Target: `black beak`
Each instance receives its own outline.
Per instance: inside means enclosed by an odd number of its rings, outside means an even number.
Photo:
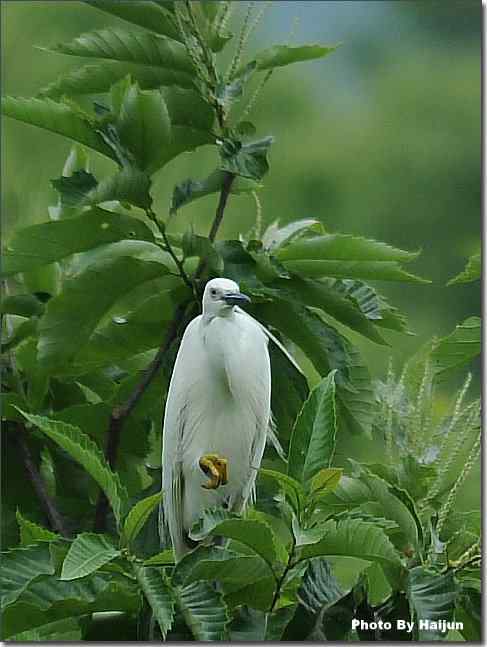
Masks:
[[[238,292],[234,292],[232,293],[228,293],[223,296],[223,300],[229,305],[242,305],[251,302],[251,299],[246,295],[242,293]]]

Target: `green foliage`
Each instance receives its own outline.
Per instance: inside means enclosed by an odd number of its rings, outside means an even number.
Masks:
[[[448,285],[454,285],[458,284],[469,283],[480,279],[482,270],[481,265],[481,257],[480,253],[471,256],[464,270],[459,274],[453,278],[448,282]]]
[[[479,519],[455,513],[455,500],[479,453],[478,403],[462,405],[470,379],[447,416],[433,421],[432,393],[435,382],[480,353],[480,322],[473,316],[412,363],[402,380],[375,385],[354,341],[354,333],[382,347],[389,343],[386,331],[409,332],[405,318],[367,281],[428,282],[402,268],[419,255],[359,236],[329,232],[313,217],[282,225],[276,222],[263,231],[259,191],[270,168],[271,136],[258,132],[246,115],[271,74],[289,64],[326,57],[337,48],[319,45],[277,45],[242,58],[255,21],[251,2],[225,72],[220,54],[232,37],[225,29],[231,8],[228,2],[89,2],[85,3],[125,21],[125,27],[100,28],[48,49],[97,62],[72,69],[40,91],[38,98],[4,98],[1,108],[6,116],[68,138],[108,158],[116,167],[93,175],[85,148],[73,146],[59,178],[52,180],[58,202],[37,225],[16,227],[6,244],[2,274],[10,290],[1,307],[7,335],[2,350],[6,367],[2,415],[8,421],[3,445],[10,472],[35,474],[45,491],[38,504],[39,487],[19,488],[18,500],[8,504],[7,550],[2,561],[3,639],[29,641],[93,640],[100,629],[99,613],[116,612],[115,621],[141,640],[260,640],[333,640],[370,638],[370,634],[351,632],[352,617],[466,618],[464,637],[479,636]],[[267,451],[259,474],[256,503],[239,516],[223,508],[206,510],[189,534],[196,547],[175,565],[171,548],[159,545],[154,512],[161,501],[159,466],[163,402],[177,347],[186,323],[198,312],[201,286],[217,274],[233,279],[252,297],[251,314],[268,330],[272,370],[272,408],[282,452]],[[178,180],[170,204],[157,204],[153,194],[156,171],[167,184],[169,162],[202,146],[211,146],[216,157],[197,179]],[[335,465],[338,442],[349,434],[373,434],[385,440],[386,462],[370,464],[353,462],[350,474]],[[215,240],[227,201],[251,193],[257,206],[255,227],[237,240]],[[187,228],[182,235],[167,231],[182,207],[218,194],[219,207],[208,237]],[[479,257],[472,257],[465,271],[451,282],[462,283],[478,277]],[[22,466],[16,436],[24,434],[29,454]],[[51,506],[57,509],[67,528],[55,534]],[[160,361],[157,352],[173,328],[175,332]],[[102,490],[112,512],[96,504]],[[105,532],[92,532],[102,513]],[[465,465],[459,473],[455,460],[462,457]],[[160,375],[150,373],[154,357]],[[439,636],[419,633],[419,640]],[[280,155],[278,141],[271,157]]]
[[[84,533],[77,536],[71,545],[62,565],[61,580],[67,581],[81,578],[94,572],[117,557],[119,553],[113,545],[102,535],[90,533]]]

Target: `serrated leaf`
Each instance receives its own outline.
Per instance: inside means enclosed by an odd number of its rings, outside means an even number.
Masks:
[[[34,225],[16,231],[10,240],[3,254],[2,275],[6,276],[20,272],[29,271],[62,259],[73,254],[85,251],[101,245],[125,239],[135,239],[149,241],[153,240],[152,232],[142,221],[124,214],[118,214],[98,208],[94,208],[77,217]]]
[[[49,50],[75,56],[100,58],[166,68],[191,74],[193,73],[193,65],[184,45],[174,40],[149,33],[123,30],[119,28],[109,28],[83,34],[69,42],[57,44]]]
[[[376,328],[378,321],[369,319],[356,302],[341,293],[331,281],[318,281],[294,276],[289,279],[274,281],[264,292],[277,289],[280,295],[290,300],[299,302],[307,306],[318,308],[341,323],[378,344],[387,345]]]
[[[458,594],[458,587],[452,571],[441,574],[436,573],[421,566],[410,569],[407,587],[407,594],[416,623],[416,634],[418,640],[437,640],[445,638],[445,632],[440,631],[440,624],[436,630],[431,624],[429,629],[423,629],[418,625],[422,619],[434,624],[443,621],[449,621],[453,620],[456,599]]]
[[[116,126],[121,143],[131,152],[140,170],[152,173],[160,166],[159,162],[170,142],[171,136],[171,124],[168,109],[161,93],[157,90],[149,91],[141,91],[136,84],[129,86],[122,102]]]
[[[2,590],[1,605],[2,609],[15,602],[22,593],[33,580],[41,575],[54,575],[54,567],[52,563],[48,544],[40,544],[23,548],[15,548],[3,553],[0,566],[0,572],[2,584]]]
[[[172,566],[175,562],[174,553],[172,549],[168,549],[156,554],[152,556],[144,561],[144,566]]]
[[[176,22],[166,7],[161,4],[144,0],[137,0],[137,3],[127,2],[121,2],[118,0],[85,0],[86,4],[105,12],[116,16],[128,22],[145,28],[156,33],[167,36],[178,41],[180,37]]]
[[[469,283],[480,279],[482,270],[481,256],[480,253],[471,256],[468,261],[464,270],[459,274],[450,280],[447,284],[449,286],[459,284]]]
[[[23,122],[64,136],[80,143],[113,159],[113,153],[96,131],[94,124],[85,116],[68,103],[56,102],[50,99],[3,97],[2,102],[2,114]]]
[[[62,75],[55,81],[42,88],[39,92],[40,96],[57,99],[63,96],[72,96],[88,94],[100,94],[108,92],[112,86],[128,75],[138,83],[141,89],[150,90],[165,86],[175,85],[189,90],[193,85],[192,76],[182,72],[159,67],[127,62],[120,62],[108,61],[100,64],[90,64],[75,68]]]
[[[301,551],[300,559],[307,559],[320,556],[340,556],[356,557],[367,561],[383,563],[397,568],[401,566],[401,561],[399,555],[382,529],[371,523],[357,519],[345,519],[338,522],[331,520],[322,525],[323,537],[318,543],[306,546]]]
[[[185,585],[202,580],[226,582],[237,582],[243,585],[252,582],[257,581],[268,574],[267,569],[261,558],[250,556],[233,554],[229,553],[226,559],[221,559],[215,560],[202,558],[198,560],[187,576],[184,581]]]
[[[26,518],[17,509],[16,514],[16,518],[19,528],[21,545],[25,547],[38,542],[51,542],[60,539],[59,535],[33,522]]]
[[[196,582],[177,590],[177,605],[196,641],[215,641],[224,640],[229,619],[226,606],[221,596],[211,585],[204,582]]]
[[[119,524],[127,503],[127,494],[121,483],[117,474],[111,471],[101,451],[93,441],[77,427],[42,416],[29,414],[21,411],[26,420],[35,426],[63,449],[76,461],[80,463],[105,493],[113,510],[116,519]]]
[[[342,468],[325,468],[317,472],[311,480],[311,494],[329,492],[335,490],[339,483],[342,476],[343,470]]]
[[[417,258],[420,252],[408,252],[391,246],[386,243],[345,234],[329,234],[321,236],[315,236],[304,238],[294,241],[278,250],[277,255],[281,261],[303,260],[342,261],[409,262]]]
[[[159,568],[144,566],[134,563],[133,565],[137,580],[152,610],[160,628],[163,638],[166,639],[167,634],[172,626],[175,614],[175,596],[171,586],[164,573]]]
[[[82,632],[77,618],[66,618],[64,619],[49,623],[9,636],[9,641],[26,643],[35,642],[56,642],[61,643],[75,641],[77,642],[82,640]]]
[[[331,606],[341,598],[345,593],[341,588],[338,582],[333,574],[331,565],[326,559],[320,557],[309,560],[298,594],[299,601],[307,610],[316,615]]]
[[[262,237],[262,241],[264,249],[272,253],[279,248],[302,236],[320,234],[324,233],[324,227],[320,221],[313,219],[302,219],[300,220],[291,222],[280,228],[279,221],[277,220],[267,227]]]
[[[61,580],[65,581],[78,579],[94,572],[120,555],[120,553],[110,541],[103,535],[91,533],[82,533],[77,536],[71,545],[62,566]]]
[[[408,282],[422,284],[427,284],[432,282],[405,271],[401,268],[397,262],[391,261],[382,261],[314,260],[304,259],[302,260],[283,260],[282,262],[285,268],[290,272],[310,278],[320,278],[329,277],[389,281]]]
[[[257,53],[255,60],[258,70],[263,71],[285,66],[294,63],[316,59],[323,58],[333,52],[338,46],[324,46],[316,44],[305,45],[297,46],[276,45]]]
[[[299,518],[304,505],[304,499],[305,493],[300,483],[296,480],[287,474],[273,470],[262,468],[259,471],[259,475],[270,478],[277,482],[287,497],[291,506]]]
[[[148,175],[132,167],[121,169],[118,173],[105,178],[85,196],[82,202],[83,205],[96,204],[114,200],[128,203],[143,209],[148,209],[152,203],[152,199],[150,195],[151,181]]]
[[[240,142],[233,142],[227,141],[223,143],[221,153],[221,169],[235,175],[257,181],[261,180],[270,168],[267,159],[268,150],[273,142],[273,137],[267,137],[260,140],[243,144]]]
[[[177,185],[174,189],[171,204],[171,213],[175,213],[179,209],[200,198],[220,191],[225,175],[223,171],[216,170],[205,179],[201,181],[189,179]],[[254,191],[260,188],[261,185],[254,181],[246,178],[237,178],[232,184],[230,191],[233,194],[240,194]]]
[[[141,284],[166,274],[169,270],[161,263],[145,261],[135,258],[126,257],[116,258],[109,256],[91,264],[87,268],[65,281],[61,294],[50,300],[39,325],[38,359],[40,364],[45,370],[54,371],[65,368],[88,341],[102,317],[119,298]]]
[[[353,460],[352,462],[355,472],[354,476],[358,475],[359,480],[367,486],[370,491],[370,501],[377,501],[380,505],[383,516],[396,522],[401,531],[401,537],[394,537],[399,544],[401,549],[412,548],[417,551],[419,548],[419,539],[421,528],[418,519],[413,516],[408,508],[399,497],[394,494],[399,494],[399,489],[393,487],[386,481],[373,474],[363,466]]]
[[[453,332],[449,335],[439,340],[431,354],[432,364],[437,377],[443,378],[448,376],[450,372],[464,365],[472,360],[480,354],[481,348],[481,319],[478,317],[470,317],[460,324],[458,324]]]
[[[268,611],[274,596],[276,584],[274,577],[269,576],[261,578],[258,582],[253,582],[242,587],[236,587],[236,589],[226,593],[225,600],[230,607],[237,607],[243,605],[249,606],[250,608],[264,611]]]
[[[125,611],[132,614],[136,613],[140,604],[140,593],[131,581],[119,574],[113,572],[105,574],[99,572],[76,581],[63,581],[49,575],[40,576],[31,582],[16,603],[3,610],[2,617],[2,638],[6,639],[12,635],[27,630],[32,630],[37,627],[71,616],[77,616],[105,611]]]
[[[320,382],[311,392],[296,421],[291,438],[288,465],[288,474],[309,488],[311,479],[323,468],[330,466],[334,456],[336,439],[335,379],[335,371],[333,371]]]
[[[336,330],[322,319],[317,313],[293,301],[276,299],[269,303],[256,304],[255,310],[257,317],[280,331],[306,354],[320,375],[325,376],[333,369],[337,369],[336,377],[338,426],[342,431],[346,430],[350,433],[370,433],[374,412],[374,397],[369,372],[356,348]]]
[[[159,503],[161,499],[162,493],[159,492],[143,499],[134,505],[128,514],[125,520],[121,538],[121,546],[129,545],[137,536],[147,521],[152,512]]]
[[[216,523],[211,527],[210,523],[207,526],[207,534],[214,536],[221,536],[238,541],[249,547],[265,561],[271,570],[273,569],[273,564],[277,559],[277,553],[272,529],[265,523],[261,521],[236,518],[231,518]],[[200,534],[196,535],[191,532],[190,535],[193,539],[202,538]]]

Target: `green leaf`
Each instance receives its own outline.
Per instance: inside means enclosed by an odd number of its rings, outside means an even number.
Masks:
[[[288,467],[288,474],[309,488],[311,479],[324,467],[330,467],[334,455],[336,439],[335,379],[335,371],[333,371],[312,390],[297,419],[293,431],[290,444]]]
[[[142,283],[166,274],[168,270],[162,263],[143,261],[135,258],[107,256],[91,264],[85,269],[65,281],[63,289],[60,295],[50,300],[39,325],[38,359],[40,364],[45,370],[54,371],[65,368],[88,341],[103,315],[113,306],[118,299]]]
[[[74,641],[78,642],[82,640],[82,632],[77,618],[67,618],[49,623],[9,636],[9,641],[26,643],[35,642],[55,642],[62,643]]]
[[[140,603],[140,594],[131,581],[115,572],[104,574],[100,572],[75,581],[62,581],[51,575],[42,575],[32,581],[15,604],[4,609],[2,615],[2,638],[6,639],[10,636],[26,630],[32,630],[47,623],[71,617],[105,611],[126,611],[131,614],[136,613]]]
[[[108,61],[100,64],[90,64],[75,68],[62,75],[56,80],[41,89],[38,95],[58,99],[63,96],[72,96],[88,94],[100,94],[108,92],[112,86],[129,75],[136,81],[142,90],[150,90],[165,86],[175,85],[189,90],[193,85],[192,76],[183,72],[159,67],[127,62],[120,62]]]
[[[91,57],[114,60],[160,67],[192,74],[193,70],[193,65],[184,45],[173,40],[150,33],[131,31],[115,28],[109,28],[80,35],[71,42],[59,44],[49,49],[54,52],[83,57]]]
[[[375,327],[378,323],[377,319],[370,320],[354,300],[343,294],[330,282],[312,280],[294,276],[290,279],[273,281],[270,286],[270,290],[278,289],[280,295],[291,301],[296,301],[311,307],[318,308],[341,323],[378,344],[387,345]],[[268,293],[266,288],[263,292]]]
[[[323,539],[317,543],[306,546],[301,550],[300,559],[308,559],[321,556],[343,556],[354,557],[368,561],[381,563],[400,568],[401,562],[399,555],[382,529],[371,523],[357,519],[346,519],[337,522],[332,520],[328,521],[322,526],[323,534]]]
[[[330,563],[324,558],[319,557],[310,560],[307,566],[298,594],[298,601],[312,614],[317,615],[337,602],[345,593],[341,588],[332,571]]]
[[[299,518],[301,510],[304,508],[304,499],[305,493],[300,483],[289,475],[273,470],[262,468],[259,471],[259,475],[270,478],[277,482],[287,497],[292,508]]]
[[[6,296],[4,297],[0,306],[0,313],[5,314],[12,314],[24,317],[39,316],[44,310],[44,305],[34,294],[16,294],[18,295]],[[5,261],[5,257],[4,255],[3,261]]]
[[[43,223],[17,230],[11,238],[3,255],[2,275],[6,276],[20,272],[29,271],[62,259],[73,254],[85,251],[101,245],[125,239],[133,239],[153,241],[153,236],[149,228],[141,221],[125,214],[114,213],[98,208],[94,208],[77,217]]]
[[[237,607],[245,605],[253,609],[264,611],[268,611],[273,599],[276,585],[275,578],[269,576],[267,577],[262,577],[259,581],[248,584],[226,593],[225,600],[230,607]]]
[[[216,170],[205,179],[201,181],[188,179],[175,187],[173,193],[170,212],[173,214],[182,207],[187,205],[200,198],[220,191],[225,174],[222,170]],[[260,188],[261,185],[254,181],[244,178],[238,177],[232,184],[230,193],[235,194],[239,194],[251,192]]]
[[[150,195],[151,181],[147,174],[132,167],[122,169],[114,175],[105,178],[94,188],[86,195],[82,203],[83,205],[96,204],[114,200],[134,205],[143,209],[148,209],[152,203],[152,199]]]
[[[278,250],[277,255],[280,261],[307,260],[311,259],[325,261],[368,261],[385,262],[390,261],[409,262],[417,258],[420,252],[408,252],[377,241],[354,236],[347,234],[327,234],[327,235],[302,238],[291,242]]]
[[[120,553],[107,538],[103,535],[91,533],[82,533],[77,536],[71,545],[62,566],[61,580],[65,581],[78,579],[94,572],[120,555]]]
[[[25,547],[38,542],[48,542],[60,539],[59,535],[37,524],[22,516],[22,515],[18,509],[16,512],[16,518],[19,528],[21,545]]]
[[[262,560],[258,557],[243,555],[238,555],[234,553],[234,556],[229,555],[227,559],[203,559],[198,560],[184,581],[184,585],[203,580],[225,582],[236,582],[243,585],[252,582],[258,581],[269,574]]]
[[[222,260],[216,251],[214,246],[210,240],[203,236],[199,236],[191,232],[184,232],[182,243],[182,247],[184,258],[198,257],[206,260],[208,269],[218,274],[222,273],[223,265]]]
[[[464,270],[459,274],[450,280],[447,284],[449,286],[457,284],[469,283],[480,279],[482,270],[481,256],[480,252],[470,257],[466,266]]]
[[[286,356],[276,344],[270,344],[269,349],[271,361],[271,408],[279,440],[287,455],[291,435],[295,420],[309,394],[308,384],[305,376]]]
[[[71,425],[42,416],[32,415],[21,411],[26,420],[36,427],[68,453],[72,458],[83,466],[106,494],[118,523],[120,523],[124,509],[126,508],[127,494],[121,483],[117,474],[111,471],[101,451],[93,441],[78,428]]]
[[[139,168],[153,173],[161,165],[158,160],[163,157],[171,139],[171,124],[167,106],[160,91],[141,91],[135,83],[128,88],[122,103],[118,120],[116,126],[121,143],[131,152]]]
[[[384,480],[373,474],[363,466],[358,463],[351,461],[355,471],[354,476],[358,475],[359,480],[367,486],[370,492],[370,496],[369,501],[377,501],[381,507],[381,511],[383,511],[383,516],[396,522],[401,531],[401,537],[395,539],[401,549],[412,548],[417,551],[419,550],[419,533],[418,526],[416,520],[408,508],[395,493],[399,492],[399,488],[394,488]]]
[[[342,476],[343,470],[342,468],[325,468],[327,469],[322,469],[315,474],[311,481],[311,492],[312,494],[328,492],[335,490],[339,483]]]
[[[164,640],[172,626],[175,614],[175,597],[170,584],[165,575],[160,569],[152,567],[142,566],[134,562],[133,567],[139,584],[150,606],[159,626]]]
[[[54,101],[48,98],[41,99],[33,98],[26,98],[4,97],[2,101],[2,110],[3,114],[28,124],[33,125],[74,140],[112,159],[114,154],[96,131],[95,125],[78,109],[71,104]]]
[[[180,40],[180,37],[176,22],[170,12],[165,7],[158,3],[144,0],[137,0],[137,3],[125,2],[121,2],[118,0],[85,0],[86,4],[118,17],[133,24],[138,25],[158,34],[164,35],[176,40]]]
[[[273,570],[273,564],[277,559],[277,553],[272,528],[262,521],[235,518],[233,519],[227,519],[213,526],[207,533],[213,536],[222,536],[239,542],[249,547],[266,562],[271,570]],[[196,539],[193,533],[189,533],[191,537]]]
[[[322,223],[314,219],[301,219],[303,220],[294,221],[282,227],[279,226],[279,221],[277,220],[267,227],[262,237],[262,241],[264,249],[270,252],[274,252],[279,248],[302,236],[322,234],[324,230]]]
[[[175,564],[174,554],[172,549],[167,549],[157,554],[152,556],[144,561],[144,566],[171,566]]]
[[[133,506],[126,518],[123,529],[121,539],[121,546],[129,545],[137,536],[147,521],[152,512],[159,503],[161,499],[162,493],[159,492],[143,499]]]
[[[369,285],[361,281],[346,279],[324,280],[333,290],[338,292],[372,323],[383,328],[411,334],[408,328],[406,318],[395,308],[389,305],[386,299],[373,288]],[[338,317],[339,320],[348,325],[346,321],[344,321]],[[331,310],[329,314],[335,316]]]
[[[3,553],[0,566],[0,572],[2,584],[2,590],[1,605],[2,609],[15,602],[22,593],[32,581],[41,575],[54,575],[54,567],[51,562],[51,557],[48,544],[39,544],[25,548],[15,548]]]
[[[416,566],[409,571],[407,594],[416,624],[416,639],[426,641],[445,639],[445,632],[440,631],[440,626],[435,628],[434,623],[453,620],[456,599],[458,594],[458,587],[452,571],[441,574],[436,573],[421,566]],[[422,628],[419,623],[423,620],[431,623],[428,629]]]
[[[337,46],[323,46],[316,44],[307,44],[300,46],[292,46],[276,45],[262,51],[257,54],[255,59],[258,71],[268,70],[284,66],[298,62],[322,58],[336,50]]]
[[[407,252],[376,241],[344,234],[329,234],[329,235],[309,237],[292,242],[278,250],[277,257],[289,271],[315,278],[326,277],[410,281],[422,283],[429,282],[406,272],[400,267],[399,263],[412,261],[418,256],[419,252]]]
[[[257,318],[279,330],[306,354],[320,375],[325,376],[333,369],[337,369],[336,377],[338,426],[342,431],[346,430],[350,433],[370,433],[374,412],[374,398],[369,373],[357,349],[316,313],[293,301],[275,299],[272,303],[262,303],[255,306]]]
[[[258,181],[266,174],[269,169],[269,165],[267,159],[267,154],[270,147],[273,142],[273,137],[267,137],[260,140],[243,144],[241,142],[225,141],[222,146],[221,155],[222,160],[220,169],[233,174]]]
[[[456,327],[450,335],[440,339],[431,354],[434,369],[437,377],[443,378],[448,376],[452,370],[459,368],[472,360],[480,354],[481,348],[481,319],[478,317],[470,317]]]
[[[397,262],[386,261],[312,260],[307,259],[303,260],[288,260],[282,261],[285,268],[290,272],[307,277],[316,279],[321,278],[328,277],[391,281],[408,282],[423,284],[431,283],[430,281],[404,271]]]
[[[216,591],[211,584],[203,582],[196,582],[178,590],[177,597],[177,605],[196,641],[217,641],[224,640],[229,619],[226,606],[222,599],[221,594]]]

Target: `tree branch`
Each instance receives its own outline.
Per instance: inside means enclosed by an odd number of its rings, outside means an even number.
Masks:
[[[57,508],[54,501],[48,493],[46,486],[40,473],[34,461],[29,447],[26,438],[27,433],[22,424],[18,423],[16,431],[12,435],[18,447],[20,453],[29,479],[45,513],[52,529],[66,538],[70,538],[71,534],[68,530],[63,517]]]
[[[105,449],[105,457],[113,470],[116,464],[122,429],[127,418],[133,410],[159,370],[169,349],[177,338],[184,323],[186,311],[189,305],[194,302],[192,298],[179,304],[164,341],[152,362],[145,371],[143,376],[125,403],[114,407],[110,418]],[[221,224],[235,174],[225,173],[214,219],[208,237],[213,242]],[[108,510],[109,505],[105,495],[100,492],[95,513],[94,529],[99,532],[105,529]],[[206,259],[201,259],[193,278],[198,280],[203,275],[207,264]],[[160,227],[152,211],[148,215]],[[190,315],[194,315],[193,308]],[[180,277],[185,280],[184,276]]]

